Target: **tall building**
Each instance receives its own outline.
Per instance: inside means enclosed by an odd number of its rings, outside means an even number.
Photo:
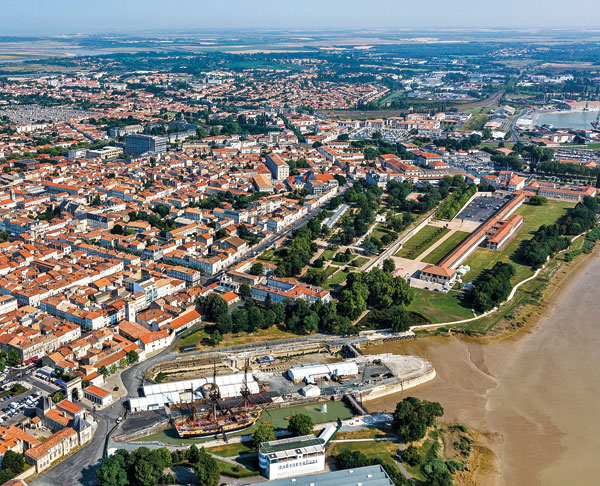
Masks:
[[[125,152],[132,154],[140,154],[148,152],[159,153],[166,153],[167,149],[167,138],[162,136],[158,136],[138,134],[125,135]]]
[[[277,181],[283,181],[289,177],[289,165],[277,154],[272,153],[267,155],[266,160],[266,166],[270,171],[273,179]]]

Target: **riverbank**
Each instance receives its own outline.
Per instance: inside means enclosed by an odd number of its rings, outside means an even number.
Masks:
[[[412,395],[423,399],[439,401],[445,409],[445,420],[463,423],[479,433],[472,470],[456,480],[459,485],[506,485],[569,484],[564,474],[575,475],[574,465],[588,474],[595,474],[595,452],[593,446],[600,436],[600,427],[578,418],[588,417],[595,411],[589,404],[600,398],[600,391],[586,384],[595,382],[595,365],[600,366],[600,357],[590,347],[600,344],[600,338],[595,338],[595,317],[600,311],[600,300],[593,295],[595,277],[600,271],[600,252],[596,249],[592,254],[579,257],[573,262],[548,267],[543,293],[537,300],[520,307],[517,319],[520,325],[506,324],[498,335],[475,338],[466,336],[446,337],[439,336],[369,347],[368,352],[386,351],[421,356],[431,361],[437,370],[437,378],[430,383],[406,392],[367,402],[368,411],[393,410],[396,403],[406,396]],[[577,484],[592,484],[592,479]],[[587,354],[580,353],[583,348],[590,350]],[[556,464],[563,464],[559,472]]]

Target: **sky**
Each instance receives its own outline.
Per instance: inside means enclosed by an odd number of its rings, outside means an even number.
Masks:
[[[292,30],[353,29],[461,28],[493,27],[514,28],[600,28],[600,0],[458,0],[188,0],[0,0],[0,35],[15,34],[131,33],[139,32],[182,31],[200,32],[209,29],[288,29]]]

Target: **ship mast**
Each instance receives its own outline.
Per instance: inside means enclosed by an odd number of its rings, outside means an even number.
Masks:
[[[212,409],[211,413],[214,421],[217,422],[217,402],[220,397],[219,390],[216,383],[216,376],[217,378],[216,369],[216,361],[215,359],[213,370],[213,380],[211,390],[209,394],[209,397],[211,401],[211,405]]]
[[[244,402],[244,410],[248,410],[250,391],[248,385],[248,376],[249,362],[249,358],[245,358],[244,377],[244,382],[243,386],[241,390],[241,394],[243,398]]]

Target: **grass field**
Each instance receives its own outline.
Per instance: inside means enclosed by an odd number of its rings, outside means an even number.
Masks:
[[[363,266],[368,260],[369,262],[369,258],[363,257],[357,257],[353,262],[353,266],[358,268]]]
[[[470,233],[460,231],[456,231],[429,254],[423,259],[424,262],[433,264],[437,264],[441,260],[448,254],[457,246],[468,237]]]
[[[394,441],[371,441],[367,442],[358,442],[336,443],[331,450],[331,455],[334,456],[345,450],[353,451],[357,450],[359,451],[369,458],[378,459],[383,463],[387,465],[394,470],[399,471],[398,467],[394,459],[397,455],[398,449],[398,443]]]
[[[450,291],[446,294],[415,288],[413,300],[407,309],[422,315],[431,323],[439,323],[465,319],[473,317],[472,309],[463,306],[462,302],[458,297],[461,293],[454,291]]]
[[[333,288],[334,287],[344,281],[349,272],[342,270],[340,270],[329,279],[325,282],[324,288],[329,289]]]
[[[250,334],[246,333],[228,333],[223,336],[223,340],[218,347],[226,347],[255,342],[263,342],[294,337],[298,336],[280,329],[276,325],[268,329],[260,329]],[[205,329],[205,327],[193,332],[179,341],[176,347],[179,350],[182,346],[194,344],[197,346],[197,350],[206,349],[213,349],[213,347],[205,343],[205,339],[208,339],[209,335]]]
[[[370,438],[378,438],[393,437],[389,431],[383,430],[379,428],[363,428],[355,430],[343,432],[338,432],[335,436],[336,440],[363,439]]]
[[[327,249],[322,253],[321,258],[326,261],[331,260],[335,253],[335,251],[330,249]]]
[[[387,233],[387,234],[391,233],[390,230],[386,229],[384,224],[378,224],[374,229],[370,236],[376,237],[380,239],[381,239],[383,235]]]
[[[221,457],[235,457],[239,455],[248,453],[255,452],[250,442],[242,442],[238,443],[230,444],[214,447],[208,448],[208,452],[212,453]]]
[[[541,226],[555,223],[565,212],[567,208],[573,207],[574,203],[562,201],[557,201],[549,200],[547,204],[543,206],[535,206],[524,204],[515,213],[523,216],[525,224],[519,230],[518,234],[500,251],[478,248],[464,263],[472,268],[465,276],[463,280],[466,282],[472,282],[480,275],[483,270],[491,268],[497,262],[511,262],[515,267],[516,273],[512,280],[513,284],[524,279],[533,274],[530,267],[520,264],[514,257],[515,252],[523,240],[531,238],[532,234]]]
[[[339,269],[335,266],[331,265],[324,270],[327,277],[329,277]]]
[[[445,234],[449,232],[450,229],[427,225],[411,238],[406,243],[394,256],[412,259],[416,258],[430,247],[437,241],[442,238]],[[432,239],[431,240],[427,242],[428,239]]]
[[[236,478],[244,478],[259,475],[259,471],[255,469],[250,469],[244,464],[234,465],[225,461],[217,460],[217,464],[219,468],[220,473],[225,476]],[[254,460],[257,461],[257,459]]]

